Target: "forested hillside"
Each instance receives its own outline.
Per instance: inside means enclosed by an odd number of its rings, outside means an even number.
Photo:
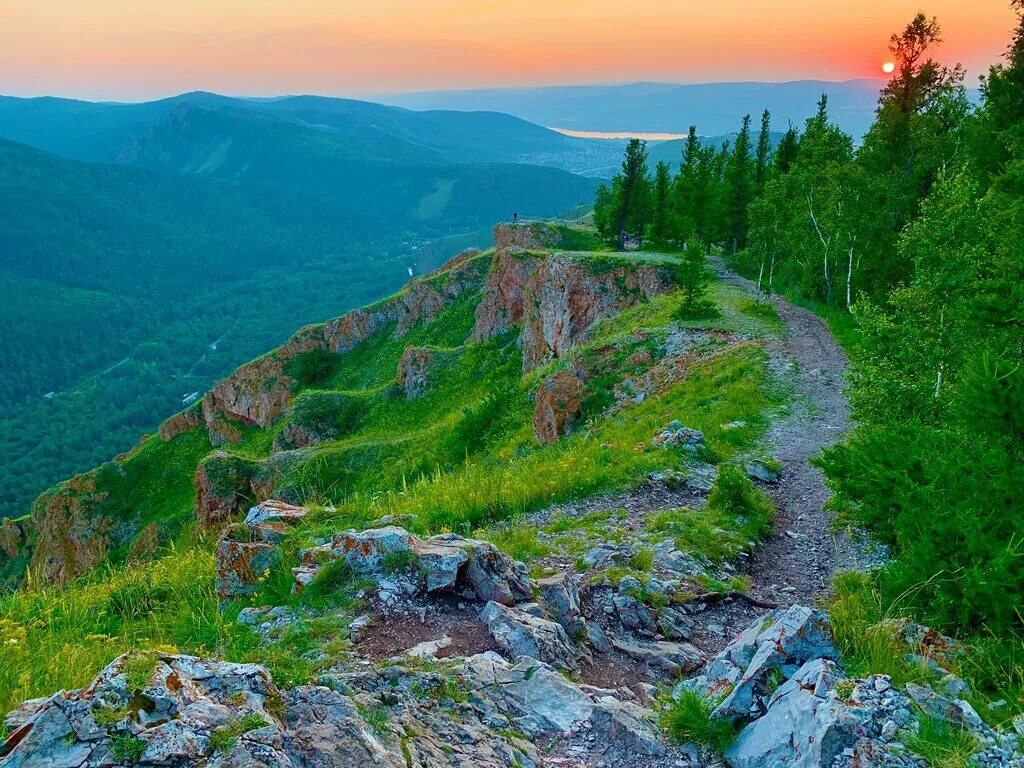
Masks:
[[[1019,608],[1024,592],[1024,562],[1020,550],[1024,465],[1024,21],[1017,30],[1004,63],[993,67],[983,81],[981,105],[969,104],[961,67],[941,65],[932,55],[941,40],[938,22],[921,14],[891,41],[897,71],[881,92],[875,120],[860,145],[834,123],[823,95],[816,115],[769,151],[770,116],[765,114],[759,134],[746,117],[731,147],[706,147],[691,137],[674,178],[663,163],[650,175],[644,143],[632,141],[616,180],[598,191],[595,221],[606,241],[621,248],[686,244],[687,250],[716,251],[753,280],[763,299],[779,291],[817,309],[846,341],[854,362],[848,386],[857,425],[845,441],[819,459],[836,494],[833,503],[843,521],[863,526],[893,554],[887,566],[870,577],[849,577],[836,586],[840,609],[863,614],[864,623],[908,612],[936,627],[978,638],[985,679],[1020,685],[1021,669],[1014,662],[1024,625]]]
[[[0,99],[0,133],[91,163],[76,162],[0,139],[0,275],[18,300],[0,308],[0,362],[6,375],[1,386],[0,475],[10,492],[0,505],[0,514],[24,514],[33,496],[61,476],[85,468],[120,451],[218,375],[278,341],[297,324],[317,320],[389,292],[416,266],[411,243],[491,224],[513,214],[553,216],[590,198],[595,182],[552,167],[474,161],[514,158],[512,147],[521,142],[520,152],[562,150],[571,139],[503,114],[412,113],[363,102],[309,97],[257,103],[202,93],[146,104],[97,104],[57,99]]]
[[[298,322],[317,319],[376,297],[406,279],[405,264],[383,238],[381,221],[329,195],[284,186],[248,185],[65,160],[24,146],[2,141],[0,151],[0,239],[0,272],[10,300],[0,303],[0,367],[6,372],[0,385],[2,478],[8,491],[0,507],[6,516],[22,515],[34,495],[73,468],[85,468],[131,446],[140,431],[151,429],[190,392],[204,389],[212,377],[276,342]]]

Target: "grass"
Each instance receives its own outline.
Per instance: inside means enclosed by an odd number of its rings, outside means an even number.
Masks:
[[[737,731],[733,724],[727,719],[711,717],[712,705],[704,697],[695,691],[683,690],[678,698],[669,699],[660,720],[661,728],[670,738],[678,743],[691,743],[711,749],[717,754],[722,755],[737,737]]]
[[[734,559],[740,552],[748,550],[753,543],[770,533],[775,510],[771,502],[746,476],[741,469],[731,464],[721,467],[705,508],[701,509],[684,508],[657,512],[646,519],[647,531],[654,533],[666,533],[674,536],[677,549],[719,563]]]
[[[886,674],[892,676],[894,685],[901,686],[908,682],[925,683],[937,676],[927,663],[915,663],[906,658],[907,654],[922,655],[922,649],[909,646],[894,630],[892,621],[908,614],[899,603],[886,603],[871,573],[842,573],[835,579],[831,596],[823,606],[829,613],[837,646],[842,653],[846,669],[852,675]],[[994,726],[1005,726],[1024,709],[1024,641],[1018,637],[995,637],[979,632],[976,636],[962,641],[968,652],[941,659],[940,665],[967,681],[971,692],[967,698],[982,718]],[[1004,706],[993,709],[988,704],[998,701],[1006,702]]]
[[[184,524],[194,504],[191,477],[200,458],[211,449],[201,428],[169,441],[146,440],[125,461],[97,472],[97,487],[112,489],[95,507],[100,510],[115,502],[147,519],[177,520],[159,557],[143,565],[113,561],[61,589],[32,583],[18,593],[0,596],[0,714],[26,699],[84,685],[115,657],[130,651],[181,651],[267,665],[280,685],[304,683],[318,672],[311,651],[326,647],[343,654],[346,616],[359,585],[341,566],[329,566],[297,599],[289,595],[295,554],[314,537],[342,528],[363,526],[383,515],[404,516],[410,529],[421,533],[482,531],[513,556],[527,561],[543,556],[549,543],[534,530],[510,521],[540,507],[636,485],[652,470],[685,469],[686,455],[651,447],[651,436],[674,418],[705,433],[708,459],[725,462],[750,450],[767,427],[766,411],[782,401],[768,374],[764,353],[753,343],[716,351],[658,396],[581,427],[559,442],[541,447],[534,441],[528,392],[532,379],[522,377],[520,352],[510,337],[465,346],[478,296],[468,294],[447,308],[433,323],[416,327],[403,339],[391,341],[388,329],[345,356],[340,366],[310,359],[302,376],[319,391],[363,392],[356,433],[302,454],[290,469],[292,489],[312,505],[310,520],[285,540],[281,565],[270,573],[258,596],[221,614],[214,588],[214,539]],[[386,393],[407,343],[444,351],[443,375],[422,399],[409,401]],[[668,293],[598,324],[591,348],[626,339],[638,326],[663,336],[679,297]],[[243,605],[294,603],[314,614],[269,643],[233,620]],[[556,516],[546,530],[553,546],[578,555],[588,532],[602,535],[621,513],[611,512],[573,518]],[[769,334],[769,323],[740,311],[741,292],[716,284],[710,293],[722,311],[714,326]],[[713,527],[740,514],[726,503],[698,529],[682,522],[676,535],[694,548],[714,544]],[[248,429],[236,451],[250,459],[270,451],[269,430]],[[450,441],[470,411],[486,435],[471,451]],[[479,413],[477,407],[496,386],[509,395]],[[629,570],[640,575],[650,567],[649,553],[640,550]],[[745,421],[744,429],[722,429],[722,424]],[[131,482],[115,481],[119,471]]]
[[[146,742],[132,736],[124,735],[120,735],[112,738],[111,743],[111,753],[115,760],[132,764],[137,764],[144,753],[146,748]]]
[[[215,729],[210,737],[210,748],[215,752],[229,752],[237,743],[238,738],[248,732],[265,727],[270,724],[260,713],[249,713],[240,719]]]
[[[970,757],[981,749],[981,745],[973,735],[956,726],[931,717],[919,716],[918,720],[919,726],[917,732],[906,738],[906,745],[910,751],[924,758],[929,768],[968,768],[972,765]]]

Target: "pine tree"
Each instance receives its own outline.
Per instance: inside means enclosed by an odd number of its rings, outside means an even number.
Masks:
[[[746,114],[726,166],[725,175],[725,184],[727,227],[726,235],[734,255],[741,248],[745,246],[748,226],[747,209],[753,197],[754,187],[753,170],[751,160],[750,116]]]
[[[649,185],[647,159],[648,155],[646,142],[632,138],[627,145],[622,167],[618,212],[616,245],[619,251],[625,250],[626,241],[631,233],[642,238],[642,229],[638,232],[636,227],[642,227],[646,222],[649,199],[648,189]]]
[[[671,184],[668,164],[663,161],[659,161],[656,167],[653,196],[653,206],[650,233],[650,239],[656,247],[667,245],[671,238]]]
[[[686,241],[699,236],[703,200],[706,190],[703,186],[704,180],[699,177],[702,152],[696,126],[690,125],[683,152],[682,161],[675,182],[674,218],[677,223],[679,239]]]
[[[678,312],[679,317],[688,319],[711,316],[716,313],[714,305],[705,299],[707,287],[715,275],[708,265],[704,246],[701,242],[694,240],[687,244],[675,270],[675,278],[683,293],[684,297]]]
[[[799,149],[799,132],[791,125],[784,135],[775,151],[775,169],[780,174],[787,174],[797,157]]]
[[[758,138],[755,163],[754,186],[755,194],[759,195],[764,190],[770,168],[769,164],[771,151],[770,134],[770,112],[766,109],[762,114],[760,130]]]

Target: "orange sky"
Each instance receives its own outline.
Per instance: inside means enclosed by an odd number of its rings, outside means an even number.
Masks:
[[[918,9],[939,17],[946,42],[937,53],[942,60],[967,64],[971,81],[1004,51],[1015,22],[1007,0],[865,0],[840,4],[823,0],[719,0],[697,3],[674,0],[301,0],[270,2],[243,0],[0,0],[0,93],[132,100],[200,89],[232,94],[265,95],[301,92],[346,95],[445,88],[649,80],[688,82],[735,80],[843,79],[879,75],[889,34],[903,26]]]

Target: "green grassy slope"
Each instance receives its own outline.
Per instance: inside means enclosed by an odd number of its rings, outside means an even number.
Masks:
[[[293,412],[266,430],[246,426],[239,442],[225,449],[240,462],[258,462],[270,456],[287,423],[343,413],[333,440],[284,455],[285,491],[314,509],[309,521],[292,535],[284,550],[293,553],[315,536],[345,527],[366,525],[382,515],[402,515],[403,525],[420,532],[455,531],[469,533],[551,503],[635,485],[652,470],[684,469],[693,456],[649,447],[651,436],[673,418],[704,431],[708,445],[701,459],[723,463],[756,452],[771,410],[783,401],[757,342],[723,343],[712,335],[685,373],[640,404],[621,405],[605,402],[557,443],[539,446],[533,434],[531,392],[541,378],[572,364],[595,371],[595,390],[603,391],[633,373],[645,353],[659,358],[669,335],[679,328],[673,316],[681,298],[675,290],[598,323],[591,339],[564,358],[524,375],[516,330],[487,342],[468,342],[479,295],[470,290],[430,322],[417,325],[403,338],[393,340],[387,327],[348,354],[326,363],[299,356],[288,365],[296,378]],[[0,711],[29,696],[83,683],[112,658],[125,650],[170,647],[268,663],[279,682],[301,682],[314,672],[315,664],[303,656],[311,641],[307,635],[262,645],[232,619],[241,604],[221,615],[213,590],[213,541],[188,521],[194,498],[189,477],[204,454],[212,450],[201,426],[167,441],[145,440],[130,456],[91,475],[99,492],[109,494],[97,509],[129,508],[141,523],[159,523],[163,544],[145,563],[130,561],[131,541],[105,566],[64,588],[45,587],[0,598],[0,642],[15,640],[0,661]],[[751,312],[740,290],[717,284],[710,294],[722,314],[712,321],[687,321],[689,327],[766,337],[778,332],[778,325]],[[420,399],[409,399],[394,383],[396,365],[409,344],[432,351],[431,385]],[[286,603],[291,561],[286,561],[254,599],[257,604]],[[576,258],[608,260],[608,254],[579,254]]]

